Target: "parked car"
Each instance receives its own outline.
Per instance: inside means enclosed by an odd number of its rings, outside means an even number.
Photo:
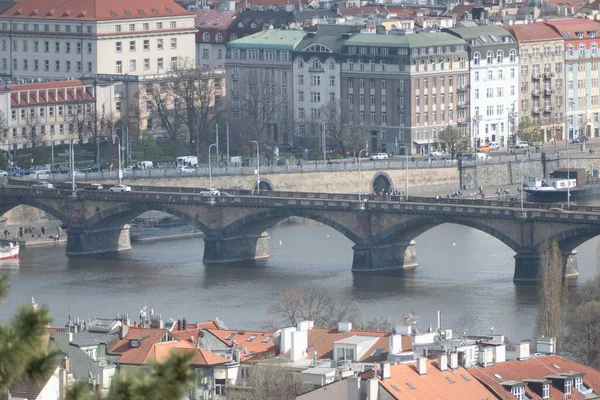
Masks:
[[[76,179],[79,178],[85,178],[86,176],[87,175],[83,172],[75,170],[73,175]]]
[[[500,144],[497,142],[493,142],[489,145],[492,151],[493,150],[499,150],[500,148]]]
[[[572,143],[586,143],[588,140],[589,139],[585,136],[581,136],[581,135],[576,138],[572,140]]]
[[[183,166],[178,168],[178,171],[183,174],[192,174],[196,173],[196,169],[191,167],[185,166]]]
[[[102,184],[98,184],[94,183],[85,187],[84,190],[96,191],[100,191],[104,189],[103,188]]]
[[[470,153],[465,153],[467,154],[461,154],[457,155],[457,159],[459,160],[468,161],[473,161],[475,157],[474,158],[474,154]]]
[[[48,182],[38,182],[31,185],[31,188],[42,189],[54,189],[54,185]]]
[[[486,162],[490,160],[491,158],[491,156],[487,153],[477,153],[477,160],[480,161],[484,161]]]
[[[525,149],[529,148],[529,144],[525,142],[519,142],[521,143],[517,143],[515,146],[516,149]]]
[[[371,160],[383,160],[388,159],[388,154],[386,153],[377,153],[372,155],[368,158]]]
[[[22,168],[11,169],[10,174],[12,176],[22,176],[26,173],[25,172]]]
[[[117,185],[110,188],[109,191],[114,192],[129,192],[131,191],[131,187],[126,185],[120,184],[122,185]]]
[[[444,152],[441,150],[432,150],[429,152],[429,156],[432,157],[440,157],[444,155]]]
[[[68,181],[67,181],[56,184],[55,187],[56,189],[65,190],[71,190],[73,189],[72,182]],[[77,190],[77,184],[75,184],[74,187],[75,190]]]
[[[101,172],[102,170],[102,166],[99,164],[93,164],[79,171],[84,172]]]
[[[291,152],[292,150],[292,146],[289,144],[287,144],[283,143],[278,146],[281,153],[282,152]]]
[[[0,177],[4,177],[8,176],[8,172],[3,170],[0,170]]]
[[[70,172],[70,168],[66,166],[59,166],[55,169],[54,173],[61,174],[67,174]]]
[[[209,188],[211,189],[201,191],[200,194],[202,196],[219,196],[220,194],[219,190],[214,188]]]
[[[48,179],[52,173],[49,169],[38,169],[40,170],[36,170],[35,173],[30,174],[36,176],[36,179]]]

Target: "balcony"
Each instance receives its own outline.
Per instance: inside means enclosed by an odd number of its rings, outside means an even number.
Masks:
[[[533,72],[532,75],[532,79],[535,80],[540,80],[541,76],[539,72]]]
[[[457,90],[460,92],[464,92],[468,90],[469,89],[469,85],[465,84],[458,84],[457,86]]]
[[[550,106],[544,106],[544,110],[543,108],[544,113],[551,113],[552,111],[552,107]]]
[[[554,77],[554,73],[552,72],[544,72],[544,78],[547,79],[552,79],[550,78]]]
[[[464,101],[459,101],[457,104],[458,108],[464,108],[468,107],[468,102]]]
[[[397,91],[397,95],[403,95],[405,92],[404,88],[398,88]]]
[[[536,114],[540,114],[541,112],[541,111],[540,107],[533,107],[532,109],[532,113]]]
[[[539,97],[541,95],[541,91],[539,89],[535,89],[532,91],[532,95],[535,97]]]
[[[323,67],[317,68],[313,67],[309,67],[308,69],[309,73],[323,73],[325,72],[325,68]]]
[[[467,125],[469,123],[467,119],[465,118],[458,118],[457,120],[457,124],[462,125]]]
[[[545,88],[544,91],[544,95],[547,96],[551,96],[554,92],[554,90],[547,88]]]

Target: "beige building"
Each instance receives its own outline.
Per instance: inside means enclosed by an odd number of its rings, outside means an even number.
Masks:
[[[563,78],[564,68],[564,40],[561,35],[543,22],[528,24],[514,25],[507,28],[517,40],[519,48],[519,79],[518,106],[514,121],[521,121],[526,118],[533,122],[541,124],[544,141],[559,140],[564,140],[564,82]],[[518,123],[515,125],[511,124],[511,129],[518,129]]]
[[[195,39],[194,16],[171,0],[137,0],[122,2],[111,0],[48,0],[41,2],[37,0],[22,0],[0,15],[0,75],[22,78],[61,79],[68,77],[79,77],[83,74],[115,74],[146,75],[161,74],[172,69],[184,60],[191,66],[195,65]]]

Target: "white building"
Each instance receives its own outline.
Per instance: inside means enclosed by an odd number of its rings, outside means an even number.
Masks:
[[[507,146],[511,130],[510,116],[516,112],[518,97],[518,60],[517,43],[509,32],[497,26],[490,25],[486,26],[479,26],[457,27],[446,31],[467,41],[470,61],[470,125],[478,146],[488,143],[497,142],[502,146]]]
[[[67,77],[78,77],[84,74],[120,74],[143,75],[159,74],[168,71],[184,60],[190,65],[195,65],[195,39],[194,16],[171,0],[136,0],[124,2],[107,0],[22,0],[0,15],[0,74],[21,78],[63,79]]]

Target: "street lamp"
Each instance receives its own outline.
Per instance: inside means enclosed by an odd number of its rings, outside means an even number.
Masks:
[[[257,152],[257,168],[256,172],[257,178],[257,194],[260,195],[260,161],[259,144],[257,141],[253,141],[251,142],[256,144]]]
[[[212,143],[214,144],[209,145],[208,151],[208,155],[209,173],[209,191],[212,190],[212,173],[211,154],[211,149],[214,145],[216,148],[217,144],[216,143]]]
[[[117,169],[119,184],[120,186],[122,183],[122,179],[121,160],[121,140],[119,136],[120,135],[115,134],[113,135],[117,138],[118,152],[118,171]]]
[[[51,137],[51,171],[54,175],[55,172],[54,159],[54,133],[53,129],[50,133]]]
[[[475,124],[478,124],[481,119],[481,115],[477,115],[471,118],[471,122],[473,141],[474,162],[475,162],[474,167],[474,185],[476,189],[478,187],[477,183],[478,179],[477,172],[477,163],[478,159],[477,152],[477,139],[475,133],[475,129],[474,131]]]
[[[568,153],[566,153],[566,157],[567,173],[567,209],[570,210],[570,175],[569,162],[569,158]]]
[[[75,185],[74,164],[74,151],[73,146],[72,129],[69,129],[69,138],[70,152],[69,156],[70,166],[72,191],[76,190],[75,189]]]
[[[362,178],[362,174],[360,160],[361,155],[363,151],[368,153],[368,149],[363,149],[359,151],[358,158],[359,179],[359,186],[358,184],[359,194],[358,192],[359,204],[361,201],[361,190]]]
[[[397,145],[398,148],[404,149],[405,153],[406,160],[405,161],[406,171],[405,192],[405,200],[408,200],[408,150],[406,146],[402,145],[399,146]]]
[[[521,210],[521,214],[523,214],[524,208],[524,180],[523,167],[523,163],[526,159],[527,158],[523,157],[520,162],[521,182],[521,192],[520,196]]]

